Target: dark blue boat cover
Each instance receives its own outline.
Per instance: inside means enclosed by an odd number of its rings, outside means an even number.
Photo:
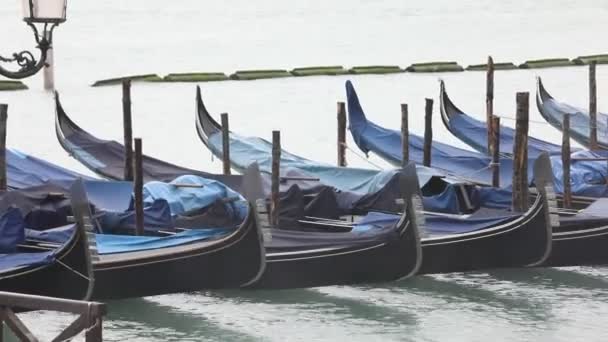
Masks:
[[[21,243],[25,240],[25,221],[19,209],[12,207],[5,211],[0,218],[0,253],[13,253],[17,250],[17,245]]]
[[[361,150],[367,153],[371,151],[395,165],[401,165],[401,132],[394,130],[390,130],[379,126],[367,120],[351,82],[347,80],[346,87],[349,116],[349,128],[355,141]],[[485,183],[491,182],[491,170],[487,167],[491,160],[478,152],[466,151],[449,145],[434,141],[432,147],[432,166],[453,174]],[[586,162],[580,161],[573,164],[571,172],[571,181],[573,194],[578,196],[601,197],[606,195],[605,179],[607,171],[605,162]],[[500,158],[500,166],[501,186],[510,188],[512,178],[513,161],[508,158]],[[410,133],[410,159],[418,163],[422,163],[423,157],[423,139]],[[551,156],[556,193],[562,193],[563,187],[561,156]],[[598,154],[586,151],[573,152],[572,158],[597,155]],[[533,186],[533,159],[530,159],[528,169],[528,178]]]
[[[17,189],[39,185],[51,182],[68,187],[74,180],[79,178],[86,179],[93,179],[93,178],[71,171],[46,161],[26,154],[13,149],[6,149],[7,167],[7,171],[8,185],[10,188]]]
[[[537,98],[537,104],[541,115],[552,125],[561,131],[564,114],[570,114],[570,134],[572,138],[584,146],[589,147],[590,125],[590,119],[588,110],[576,107],[556,100],[548,94],[539,79]],[[597,112],[597,135],[598,143],[603,146],[608,146],[608,114]]]
[[[448,123],[444,120],[449,127],[450,132],[476,150],[484,154],[488,154],[487,143],[487,128],[486,123],[478,120],[462,112],[458,113],[451,112]],[[547,152],[551,155],[561,155],[561,145],[554,144],[529,136],[528,139],[528,157],[535,160],[542,152]],[[515,141],[515,130],[502,124],[500,127],[500,153],[507,155],[512,155]]]
[[[347,80],[346,88],[349,122],[349,129],[358,147],[365,153],[373,152],[393,165],[400,165],[402,156],[401,145],[401,135],[400,131],[386,129],[368,121],[362,108],[355,90],[351,82]],[[482,183],[491,184],[492,174],[490,167],[491,159],[477,152],[469,151],[435,141],[433,141],[431,153],[431,166],[442,170],[453,175],[471,179]],[[419,164],[423,164],[423,138],[409,132],[409,156],[411,160]],[[512,160],[503,158],[500,162],[501,185],[506,186],[510,185],[513,166]],[[532,168],[528,168],[529,179],[532,179]]]

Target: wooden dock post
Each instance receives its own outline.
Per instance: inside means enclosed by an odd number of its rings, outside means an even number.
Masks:
[[[133,181],[133,153],[132,122],[131,99],[131,80],[125,80],[122,82],[123,120],[124,142],[125,159],[124,176],[124,181]]]
[[[338,166],[344,167],[347,166],[346,157],[346,111],[344,102],[338,102],[337,105],[337,162]]]
[[[7,190],[7,175],[6,152],[6,142],[7,130],[8,104],[0,104],[0,191],[4,191]]]
[[[488,153],[492,156],[491,148],[491,144],[493,133],[493,128],[492,121],[494,116],[493,113],[494,86],[494,63],[492,57],[488,56],[487,68],[486,83],[486,113],[487,131],[488,149]]]
[[[591,61],[589,65],[589,105],[590,127],[590,135],[589,139],[590,143],[590,149],[593,150],[598,148],[597,135],[597,99],[596,76],[596,61]]]
[[[230,156],[230,152],[229,129],[229,119],[227,113],[222,113],[221,116],[222,140],[222,151],[223,173],[225,175],[231,175]]]
[[[571,166],[570,137],[570,114],[565,114],[563,118],[562,141],[562,149],[561,153],[563,170],[563,207],[567,209],[572,208],[572,194],[571,187],[570,170]]]
[[[529,107],[529,92],[518,92],[516,96],[517,107],[516,118],[516,131],[513,155],[513,166],[512,199],[513,211],[525,212],[528,207],[528,184],[527,170],[528,158],[527,147],[528,143]]]
[[[408,164],[409,160],[409,134],[408,111],[408,104],[401,104],[401,127],[402,149],[402,167],[404,167]]]
[[[136,227],[136,235],[144,235],[144,220],[143,197],[143,176],[142,153],[142,142],[141,138],[134,138],[135,146],[135,163],[134,167],[135,171],[134,191],[135,203]]]
[[[279,221],[279,204],[280,198],[279,194],[280,176],[280,162],[281,154],[280,131],[272,131],[272,163],[271,186],[271,226],[277,229]]]
[[[492,134],[490,151],[492,156],[492,186],[497,188],[500,187],[500,118],[496,116],[491,116],[491,130]]]
[[[432,121],[433,103],[433,99],[425,98],[425,130],[424,135],[423,158],[423,165],[431,167],[431,151],[433,135],[432,134]]]

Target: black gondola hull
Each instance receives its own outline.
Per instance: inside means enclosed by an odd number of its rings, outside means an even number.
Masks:
[[[418,270],[421,260],[420,244],[417,231],[410,222],[403,231],[394,231],[385,241],[351,248],[328,248],[305,252],[296,252],[268,253],[266,270],[258,281],[252,284],[251,288],[276,289],[314,287],[332,285],[342,285],[393,281],[411,276]]]
[[[204,243],[197,243],[158,250],[128,253],[127,257],[120,255],[101,256],[100,261],[93,264],[96,281],[93,299],[98,300],[117,299],[149,296],[172,293],[194,291],[208,289],[237,288],[257,279],[265,267],[265,253],[262,243],[262,236],[253,214],[249,214],[245,222],[237,231],[221,240]]]
[[[3,272],[0,276],[0,291],[13,292],[78,300],[88,300],[94,285],[94,279],[89,257],[89,245],[83,229],[77,228],[75,234],[60,250],[51,264],[40,266],[20,268],[9,272]]]
[[[542,265],[551,267],[566,266],[594,265],[603,265],[608,264],[608,225],[603,227],[581,230],[575,230],[567,232],[554,233],[552,253],[548,260]]]
[[[546,214],[542,206],[548,205],[544,203],[537,206],[523,222],[509,224],[502,228],[488,229],[470,234],[462,234],[451,237],[430,239],[422,238],[423,261],[419,274],[459,272],[488,269],[517,267],[537,265],[543,262],[549,257],[552,247],[552,237],[551,228],[547,221]]]

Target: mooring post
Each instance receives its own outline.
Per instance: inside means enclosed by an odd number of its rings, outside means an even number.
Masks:
[[[230,153],[229,130],[229,119],[227,113],[222,113],[221,116],[222,140],[222,151],[223,173],[225,175],[231,175],[230,158]]]
[[[528,204],[528,188],[527,169],[528,159],[527,155],[529,115],[529,92],[518,92],[516,96],[517,109],[516,114],[516,132],[513,156],[513,169],[512,200],[513,210],[523,212],[527,210]]]
[[[122,82],[123,120],[124,142],[125,159],[124,170],[124,181],[133,181],[133,152],[132,123],[131,100],[131,80],[125,80]]]
[[[494,116],[493,113],[494,86],[494,65],[492,57],[488,55],[486,82],[486,113],[487,131],[488,149],[488,153],[492,154],[491,149],[491,142],[493,134],[493,128],[492,121]]]
[[[408,164],[409,160],[409,134],[408,111],[408,104],[401,104],[401,128],[402,150],[402,167],[404,167]]]
[[[598,148],[597,133],[597,99],[596,76],[596,61],[591,61],[589,65],[589,105],[590,127],[590,149],[593,150]]]
[[[432,135],[432,122],[433,100],[426,97],[425,102],[425,130],[424,135],[423,158],[423,165],[431,167],[431,159]]]
[[[500,187],[500,124],[500,118],[496,116],[491,116],[491,127],[492,137],[491,142],[492,144],[490,149],[492,157],[492,186],[497,188]]]
[[[280,169],[281,148],[280,137],[280,131],[272,131],[272,163],[271,186],[271,226],[277,228],[279,220],[279,201]]]
[[[570,135],[569,131],[570,125],[570,114],[565,114],[563,118],[562,141],[562,149],[561,153],[563,169],[563,207],[568,209],[572,207],[572,195],[571,186],[570,171],[571,165],[570,142]]]
[[[346,111],[344,102],[337,102],[337,160],[338,166],[344,167],[347,166],[346,157]]]
[[[134,185],[135,203],[136,225],[136,235],[144,235],[144,221],[143,198],[143,177],[142,154],[142,142],[141,138],[134,138],[135,146],[135,178]]]
[[[0,104],[0,191],[4,191],[7,190],[7,175],[6,152],[6,146],[7,126],[7,122],[8,104]]]

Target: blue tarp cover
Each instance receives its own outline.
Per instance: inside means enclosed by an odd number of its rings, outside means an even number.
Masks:
[[[366,194],[378,192],[398,173],[398,169],[380,171],[368,169],[332,166],[307,159],[282,150],[281,155],[281,165],[282,173],[286,175],[294,175],[317,178],[323,183],[343,191],[361,194]],[[244,137],[232,132],[230,134],[231,161],[236,168],[244,169],[253,162],[257,162],[263,172],[271,172],[272,144],[264,139],[253,137]],[[421,188],[434,177],[440,177],[446,181],[446,187],[441,193],[423,197],[425,209],[444,212],[457,213],[463,211],[459,206],[458,190],[451,184],[461,184],[462,180],[448,177],[446,173],[436,169],[418,166],[417,171]],[[217,155],[221,155],[222,151],[221,133],[211,134],[208,140],[210,149]]]
[[[486,123],[478,120],[466,114],[462,113],[458,115],[452,115],[449,120],[450,130],[454,135],[476,150],[485,154],[488,154],[487,143],[487,127]],[[542,152],[548,152],[552,155],[561,155],[561,145],[554,144],[529,136],[528,139],[528,157],[535,160]],[[500,127],[500,152],[506,154],[512,154],[515,141],[515,130],[502,124]]]
[[[102,234],[96,234],[98,250],[100,254],[122,253],[146,250],[163,248],[181,245],[204,240],[209,240],[219,238],[229,233],[232,230],[221,228],[212,228],[210,229],[190,230],[181,232],[171,236],[156,237],[144,236],[130,236]]]
[[[483,229],[502,224],[520,216],[504,210],[495,210],[482,209],[471,215],[464,216],[460,218],[456,217],[425,215],[425,223],[424,227],[419,227],[423,234],[433,235],[434,234],[459,234]],[[374,212],[371,212],[355,225],[352,231],[364,231],[381,227],[393,226],[399,220],[400,216],[395,214],[391,214]]]
[[[358,147],[365,153],[373,152],[394,165],[400,165],[402,156],[401,145],[401,132],[384,128],[368,121],[362,108],[355,90],[351,82],[347,80],[346,88],[349,122],[349,129]],[[431,166],[455,175],[475,180],[487,184],[491,184],[492,176],[490,165],[491,159],[477,152],[465,150],[435,141],[433,141],[431,153]],[[419,164],[423,164],[423,151],[424,139],[409,132],[409,156],[411,160]],[[510,185],[513,166],[512,160],[503,158],[500,162],[501,185],[506,186]],[[528,168],[529,179],[532,179],[532,169]]]
[[[71,171],[46,161],[26,154],[13,149],[6,150],[8,187],[16,189],[40,185],[50,182],[67,187],[75,180],[80,178],[92,180],[93,178]]]
[[[25,240],[25,224],[23,216],[18,208],[11,207],[0,216],[0,253],[13,253],[17,250],[17,245],[21,243]]]
[[[146,183],[143,190],[144,202],[147,206],[151,204],[156,200],[161,199],[167,201],[173,215],[182,215],[192,211],[207,207],[219,200],[234,198],[238,200],[225,204],[227,209],[236,218],[244,219],[247,213],[248,207],[244,198],[239,194],[218,181],[206,179],[199,176],[189,175],[183,175],[168,183],[154,181]],[[183,187],[174,185],[196,185],[201,187]]]

